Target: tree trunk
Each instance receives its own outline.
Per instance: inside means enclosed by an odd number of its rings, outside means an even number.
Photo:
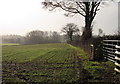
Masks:
[[[92,33],[91,22],[86,22],[85,24],[85,28],[84,28],[82,36],[82,40],[86,40],[92,37]]]
[[[85,27],[85,31],[84,29],[82,36],[82,40],[86,40],[92,37],[92,30],[91,29],[87,29],[87,31]]]
[[[86,12],[85,21],[85,25],[82,36],[82,40],[86,40],[92,37],[92,31],[91,26],[93,19],[91,13],[90,15],[89,3],[87,2],[85,3],[86,7]]]
[[[72,36],[69,36],[70,40],[71,42],[72,40]]]

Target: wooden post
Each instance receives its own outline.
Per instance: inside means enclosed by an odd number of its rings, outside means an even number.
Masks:
[[[89,45],[91,46],[91,49],[92,59],[94,59],[94,45],[93,44]]]

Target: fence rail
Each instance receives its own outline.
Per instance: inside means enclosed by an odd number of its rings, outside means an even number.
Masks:
[[[120,73],[120,40],[103,40],[103,54],[104,58],[111,61],[115,63],[116,66],[114,70]]]

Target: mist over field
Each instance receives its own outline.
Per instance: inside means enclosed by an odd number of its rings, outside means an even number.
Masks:
[[[4,0],[0,2],[0,7],[1,13],[0,18],[0,28],[2,28],[0,32],[0,62],[2,62],[0,66],[0,83],[2,80],[2,84],[11,84],[15,83],[22,84],[20,83],[31,84],[46,84],[50,83],[55,84],[65,84],[63,83],[77,84],[100,83],[98,82],[105,83],[120,83],[120,48],[120,36],[118,16],[119,14],[119,3],[113,0],[104,2],[100,0],[96,0],[96,3],[90,0],[85,2],[81,0],[23,0]]]

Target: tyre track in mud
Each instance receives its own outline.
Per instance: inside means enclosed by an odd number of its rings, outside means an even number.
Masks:
[[[75,63],[75,67],[77,74],[78,72],[79,81],[78,79],[77,83],[80,84],[88,83],[87,79],[88,80],[89,77],[90,79],[90,73],[86,70],[84,69],[84,65],[83,65],[81,56],[78,56],[76,51],[73,55],[74,57]]]
[[[77,75],[74,74],[77,74],[78,81],[77,79],[76,83],[82,84],[87,82],[87,77],[89,77],[89,73],[85,70],[83,64],[82,65],[82,60],[81,56],[79,56],[77,55],[77,51],[74,51],[71,55],[71,59],[75,59],[73,60],[75,61],[70,63],[74,65],[73,67],[63,67],[53,68],[55,67],[49,68],[51,67],[45,68],[36,68],[37,70],[40,69],[38,70],[47,69],[57,70],[55,69],[59,70],[69,68],[73,69],[75,72],[73,73],[73,77]],[[16,76],[17,77],[24,82],[29,82],[32,80],[28,78],[27,79],[26,75],[21,75],[17,74],[17,73],[19,69],[19,72],[21,69],[24,73],[25,72],[26,72],[27,69],[27,72],[30,68],[31,70],[35,68],[30,66],[32,66],[37,63],[31,63],[25,62],[27,63],[16,64],[18,63],[13,64],[15,63],[12,63],[6,67],[14,68],[12,69],[11,70],[15,69],[14,70],[16,71],[17,71],[17,72],[14,73],[13,71],[14,76]],[[59,65],[57,66],[61,65],[68,64],[66,63],[53,63],[53,65]],[[52,63],[51,64],[47,63],[43,65],[51,65]],[[39,76],[43,77],[43,75],[36,75],[34,76]],[[23,70],[22,70],[24,67],[25,70]]]

